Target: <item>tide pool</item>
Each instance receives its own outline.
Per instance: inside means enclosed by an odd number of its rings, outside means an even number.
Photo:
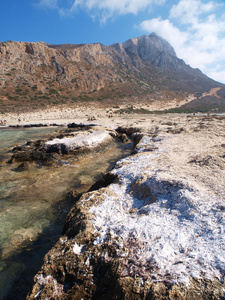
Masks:
[[[60,236],[66,216],[73,204],[73,199],[67,195],[69,191],[75,191],[78,193],[86,192],[91,186],[101,175],[109,170],[117,160],[130,154],[131,144],[125,145],[118,144],[114,142],[107,147],[104,152],[91,153],[79,159],[72,156],[66,156],[62,157],[60,165],[47,166],[39,165],[35,162],[29,163],[29,170],[17,173],[16,168],[19,163],[15,164],[9,164],[5,162],[12,156],[11,150],[14,145],[22,145],[32,139],[43,139],[52,135],[58,128],[30,128],[28,129],[10,129],[0,130],[0,157],[2,161],[0,165],[0,254],[1,258],[0,263],[0,299],[24,299],[32,283],[32,279],[41,266],[43,257],[47,252],[55,243]]]

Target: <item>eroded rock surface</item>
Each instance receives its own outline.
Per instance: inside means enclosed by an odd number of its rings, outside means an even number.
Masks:
[[[205,127],[198,126],[203,117],[190,119],[189,118],[170,123],[160,121],[156,127],[155,121],[140,133],[131,132],[135,136],[139,136],[134,154],[117,162],[109,177],[108,185],[84,194],[75,204],[67,217],[62,236],[55,245],[46,255],[40,272],[35,276],[32,290],[26,299],[220,299],[224,298],[225,227],[224,210],[225,184],[224,175],[225,161],[223,157],[223,149],[225,119],[204,119]],[[209,158],[206,162],[198,157]],[[185,129],[176,134],[180,127]]]
[[[60,159],[61,155],[70,154],[68,153],[79,154],[84,153],[91,150],[99,147],[103,147],[111,142],[118,134],[113,130],[106,130],[102,128],[97,126],[93,129],[89,126],[79,126],[75,128],[74,127],[74,131],[63,131],[59,134],[51,137],[47,140],[29,141],[24,145],[17,146],[12,149],[13,154],[8,162],[10,163],[19,162],[27,162],[39,161],[51,164],[51,163]]]
[[[77,150],[96,147],[97,146],[102,143],[104,143],[112,139],[111,135],[106,131],[91,131],[87,133],[82,133],[78,134],[73,137],[64,138],[60,139],[53,139],[52,141],[48,141],[44,144],[43,149],[44,151],[48,153],[55,152],[61,154],[67,154],[72,151]]]

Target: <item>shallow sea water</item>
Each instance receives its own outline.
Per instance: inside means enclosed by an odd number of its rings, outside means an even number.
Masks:
[[[43,257],[47,252],[55,243],[60,236],[66,216],[73,204],[67,195],[69,191],[74,190],[80,193],[87,191],[94,182],[104,173],[111,169],[114,164],[117,160],[130,154],[132,143],[126,145],[118,144],[114,142],[102,152],[92,153],[78,160],[73,156],[66,156],[62,157],[61,162],[52,166],[45,166],[30,162],[28,171],[16,172],[15,169],[19,164],[8,164],[4,163],[12,154],[10,150],[12,146],[24,144],[27,141],[33,139],[42,139],[60,128],[31,128],[29,129],[10,129],[0,130],[0,158],[3,162],[0,166],[0,281],[0,299],[24,299],[32,283],[33,276],[37,273],[42,263]]]

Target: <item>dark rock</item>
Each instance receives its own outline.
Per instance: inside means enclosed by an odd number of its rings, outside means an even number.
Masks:
[[[85,128],[88,126],[86,124],[78,123],[80,124],[76,123],[70,123],[66,126],[69,128]]]
[[[29,169],[29,164],[26,162],[24,162],[20,164],[15,170],[15,171],[20,172],[21,172],[25,171]]]
[[[29,141],[25,144],[28,146],[34,147],[35,146],[35,142],[33,141]]]
[[[140,129],[140,128],[131,127],[127,128],[128,127],[121,127],[121,126],[117,128],[116,131],[120,133],[124,133],[128,135],[129,136],[130,136],[134,133],[142,131]]]
[[[60,139],[61,139],[65,137],[65,135],[61,133],[61,134],[56,137]],[[55,137],[51,138],[54,139],[54,138]],[[51,140],[50,138],[49,140]]]
[[[98,190],[99,189],[103,187],[106,187],[112,183],[116,181],[117,177],[117,175],[112,174],[114,173],[109,172],[105,174],[104,174],[97,182],[93,184],[89,190],[90,191]]]
[[[71,192],[70,190],[67,194],[67,199],[72,200],[74,200],[74,202],[78,201],[82,194],[78,193],[76,192],[78,191],[73,190]]]
[[[64,144],[60,143],[56,143],[56,144],[49,145],[48,148],[47,148],[43,150],[47,153],[57,153],[61,155],[62,154],[68,154],[69,152],[69,151],[68,147]]]
[[[120,139],[122,143],[128,143],[129,141],[129,140],[126,134],[124,133],[123,133],[119,136],[119,140]]]
[[[25,146],[16,146],[11,150],[14,152],[23,151],[27,150],[27,147]]]
[[[44,153],[41,151],[35,151],[35,150],[31,152],[29,158],[31,159],[29,160],[35,161],[42,160],[46,160],[46,156],[45,153]]]
[[[57,153],[46,153],[41,151],[35,150],[33,150],[28,151],[22,151],[14,154],[8,162],[9,163],[20,162],[31,161],[35,161],[52,162],[57,159],[58,159],[58,157]]]
[[[86,216],[81,212],[80,208],[76,206],[76,203],[74,206],[67,217],[64,225],[62,234],[64,235],[65,234],[68,238],[72,238],[74,237],[80,232],[84,231],[86,227]]]
[[[15,153],[8,162],[8,163],[19,162],[27,161],[31,161],[31,152],[29,151],[20,151],[22,152]]]
[[[138,132],[134,132],[131,137],[132,137],[133,143],[134,141],[134,146],[135,146],[139,143],[143,136],[144,135]]]
[[[44,140],[37,140],[35,143],[35,147],[42,147],[46,141]]]
[[[153,300],[162,299],[160,300],[166,299],[170,299],[169,296],[168,290],[166,286],[162,283],[157,283],[153,285],[152,284],[151,288],[148,293],[146,297],[146,300]],[[178,297],[177,299],[183,299],[179,297]]]

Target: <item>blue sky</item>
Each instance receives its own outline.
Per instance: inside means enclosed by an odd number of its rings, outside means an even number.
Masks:
[[[0,42],[9,40],[34,42],[39,41],[56,44],[67,43],[94,43],[99,42],[107,45],[119,42],[121,43],[132,37],[136,37],[154,32],[167,40],[174,48],[178,56],[193,67],[198,68],[210,77],[225,84],[225,0],[103,0],[11,0],[0,2]]]

